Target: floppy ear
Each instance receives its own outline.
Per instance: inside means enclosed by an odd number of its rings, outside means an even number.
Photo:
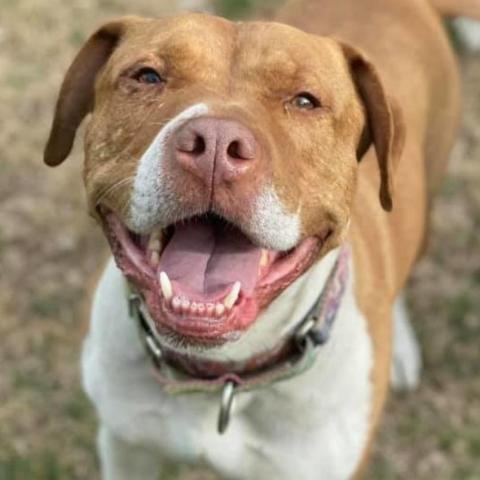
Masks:
[[[372,143],[374,144],[380,173],[380,202],[384,210],[392,211],[392,172],[396,166],[402,153],[405,139],[405,130],[402,112],[400,108],[393,98],[387,96],[380,77],[374,65],[361,53],[349,45],[341,44],[349,65],[352,77],[366,110],[367,118],[367,125],[362,135],[357,153],[360,161]]]
[[[66,159],[72,148],[76,132],[83,119],[93,109],[94,93],[94,85],[97,74],[106,62],[117,45],[129,22],[133,21],[133,17],[125,17],[105,24],[91,36],[76,56],[68,70],[61,87],[55,110],[54,118],[49,137],[44,153],[44,160],[47,165],[52,166],[58,165]]]

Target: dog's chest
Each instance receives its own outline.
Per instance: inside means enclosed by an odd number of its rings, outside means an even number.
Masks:
[[[322,348],[312,369],[295,379],[252,393],[238,395],[231,424],[225,435],[219,436],[216,432],[219,396],[199,394],[174,397],[166,395],[154,381],[134,324],[129,317],[125,302],[117,302],[123,294],[123,281],[115,267],[110,264],[98,289],[94,306],[91,331],[84,350],[83,369],[86,390],[96,405],[101,421],[125,439],[158,447],[162,455],[176,461],[205,462],[228,478],[323,479],[327,480],[346,479],[352,474],[364,450],[368,434],[371,403],[370,373],[372,365],[372,349],[364,318],[356,307],[350,285],[340,308],[330,341]]]

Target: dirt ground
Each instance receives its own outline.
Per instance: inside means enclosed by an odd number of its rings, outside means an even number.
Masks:
[[[89,32],[105,18],[131,12],[156,15],[162,12],[162,1],[136,0],[135,5],[125,0],[0,0],[0,427],[0,480],[98,479],[94,442],[95,422],[94,411],[81,392],[78,363],[81,340],[86,328],[82,308],[89,280],[101,264],[106,248],[99,231],[85,214],[81,177],[81,146],[79,141],[73,156],[59,169],[47,169],[41,159],[57,90],[68,63]],[[461,136],[453,155],[449,174],[435,208],[431,246],[425,259],[418,265],[407,292],[416,328],[423,345],[425,367],[421,388],[411,395],[391,395],[368,479],[480,480],[480,387],[479,364],[480,313],[480,56],[463,55],[461,59],[465,94],[465,112]],[[184,479],[207,478],[194,474],[178,473]]]

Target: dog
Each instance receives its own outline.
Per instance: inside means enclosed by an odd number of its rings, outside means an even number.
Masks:
[[[280,10],[275,22],[234,23],[208,14],[189,14],[159,19],[124,17],[107,23],[90,37],[70,66],[61,87],[44,161],[50,166],[59,165],[69,155],[79,123],[86,117],[84,177],[89,213],[102,225],[113,253],[97,287],[82,362],[85,389],[97,409],[101,424],[98,439],[104,480],[156,480],[168,463],[205,464],[223,477],[235,479],[335,479],[362,478],[388,391],[393,356],[393,382],[412,388],[418,381],[420,362],[401,294],[410,272],[425,246],[432,197],[442,178],[458,126],[460,98],[457,65],[439,14],[480,16],[478,0],[293,0]]]

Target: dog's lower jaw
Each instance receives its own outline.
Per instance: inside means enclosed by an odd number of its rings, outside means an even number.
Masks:
[[[104,430],[109,432],[100,443],[102,463],[114,471],[119,462],[140,466],[136,472],[129,468],[126,476],[104,476],[104,480],[149,480],[142,468],[151,468],[161,457],[191,463],[202,460],[226,478],[266,478],[311,480],[319,470],[325,473],[325,478],[342,480],[351,476],[361,458],[370,426],[372,347],[365,319],[356,306],[350,279],[329,343],[322,348],[313,368],[303,375],[258,391],[237,395],[235,412],[225,437],[219,437],[215,430],[219,398],[215,395],[200,394],[181,396],[170,396],[164,393],[151,374],[151,366],[138,337],[137,327],[129,316],[124,295],[125,284],[123,276],[111,262],[102,278],[95,297],[91,328],[83,353],[83,375],[86,391],[95,404]],[[283,293],[263,314],[261,321],[238,342],[221,348],[196,353],[218,361],[232,356],[241,360],[276,342],[279,336],[289,331],[315,298],[335,259],[333,251]],[[312,461],[304,462],[306,456]]]

